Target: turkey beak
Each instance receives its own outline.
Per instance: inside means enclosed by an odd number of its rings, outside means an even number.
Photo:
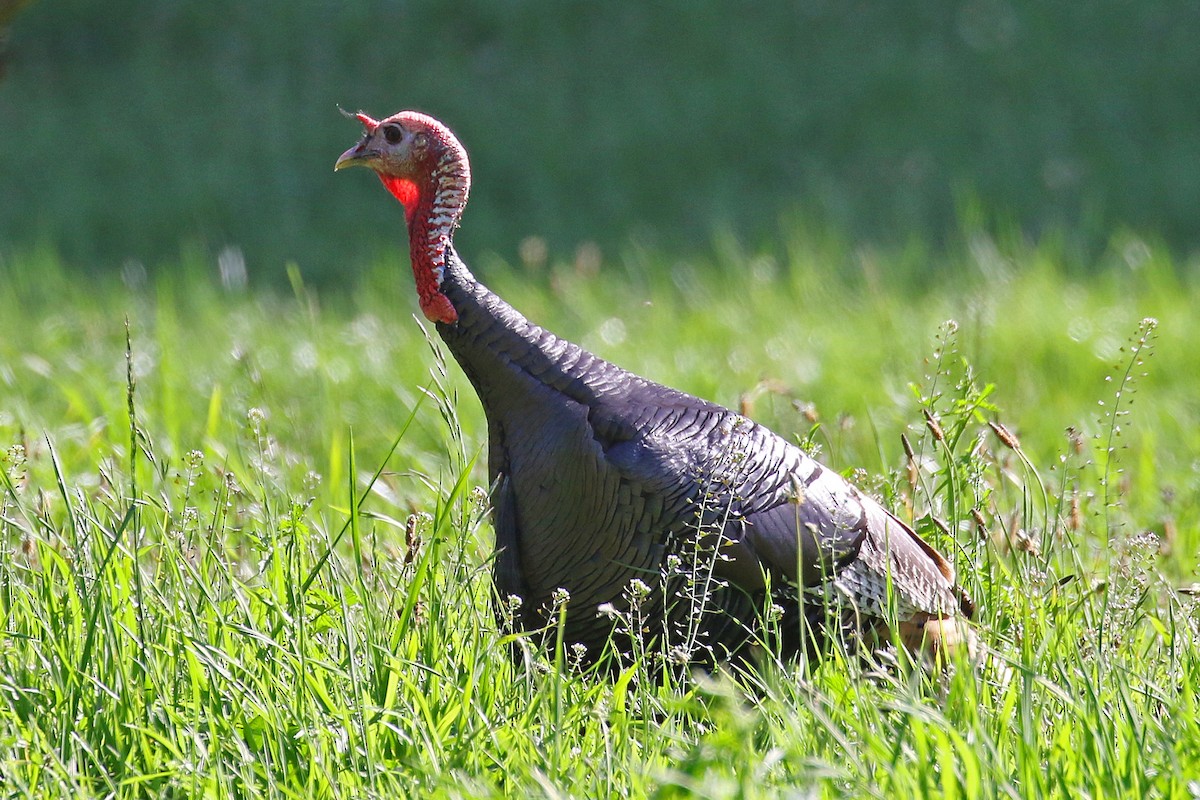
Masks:
[[[353,166],[370,166],[370,162],[378,160],[380,155],[369,148],[369,139],[365,138],[357,144],[343,153],[336,161],[334,169],[338,171]]]

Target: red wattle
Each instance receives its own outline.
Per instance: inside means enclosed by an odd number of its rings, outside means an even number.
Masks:
[[[419,200],[419,190],[416,184],[411,180],[377,173],[381,181],[390,193],[404,206],[407,220],[411,221]]]
[[[429,294],[419,293],[419,303],[423,313],[430,321],[450,324],[457,321],[458,315],[449,299],[439,291],[435,289]]]
[[[421,233],[410,230],[411,243],[415,245],[411,251],[411,261],[420,308],[428,320],[450,324],[458,320],[458,314],[450,301],[440,290],[434,261],[440,257],[440,250],[437,256],[430,250]]]

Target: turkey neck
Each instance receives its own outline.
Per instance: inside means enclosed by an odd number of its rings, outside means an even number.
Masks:
[[[457,311],[443,290],[446,264],[452,253],[451,239],[469,195],[470,175],[465,152],[453,141],[434,162],[423,185],[416,188],[415,197],[412,182],[381,176],[386,186],[404,204],[409,233],[410,254],[420,306],[425,316],[433,322],[450,324],[457,320]]]
[[[437,324],[438,331],[483,400],[496,392],[505,392],[535,383],[563,394],[580,403],[590,404],[624,372],[579,347],[534,324],[476,279],[451,247],[444,268],[442,290],[457,312],[456,322]]]
[[[466,201],[470,176],[465,166],[444,155],[414,204],[405,204],[409,231],[410,253],[421,309],[427,318],[436,323],[436,329],[482,398],[510,387],[513,380],[536,382],[587,404],[619,369],[532,323],[475,278],[453,248],[452,237]]]

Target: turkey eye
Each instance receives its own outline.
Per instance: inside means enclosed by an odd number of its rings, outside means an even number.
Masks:
[[[401,129],[396,126],[388,126],[383,129],[384,137],[389,144],[396,144],[400,142],[403,136]]]

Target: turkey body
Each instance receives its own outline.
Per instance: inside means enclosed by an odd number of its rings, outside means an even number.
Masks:
[[[758,623],[767,602],[783,609],[788,624],[813,621],[805,602],[824,612],[823,596],[848,602],[845,609],[876,620],[886,616],[890,576],[894,613],[899,620],[956,615],[962,604],[944,560],[898,520],[794,445],[755,422],[715,404],[638,377],[533,324],[474,279],[458,257],[451,252],[442,289],[459,313],[455,323],[438,323],[437,330],[475,388],[486,414],[497,549],[495,580],[500,597],[519,596],[525,628],[544,626],[556,591],[564,588],[570,597],[564,639],[598,653],[613,631],[613,619],[597,610],[608,602],[620,613],[636,600],[629,587],[636,579],[650,589],[637,608],[645,634],[701,659],[726,657],[759,636]],[[786,647],[796,649],[818,630],[783,637]]]
[[[470,184],[465,152],[443,125],[413,111],[378,122],[359,114],[368,134],[339,160],[338,167],[365,162],[405,206],[420,304],[477,392],[488,424],[488,464],[497,552],[493,571],[498,598],[524,629],[541,629],[566,605],[564,643],[584,645],[590,659],[629,636],[693,662],[727,658],[763,638],[764,609],[783,610],[777,642],[785,651],[813,650],[830,620],[847,629],[879,631],[887,619],[903,638],[919,638],[926,623],[969,616],[972,609],[944,558],[893,515],[780,436],[736,412],[631,374],[530,322],[476,279],[453,249],[452,236]],[[613,621],[630,615],[636,604],[636,631]]]

